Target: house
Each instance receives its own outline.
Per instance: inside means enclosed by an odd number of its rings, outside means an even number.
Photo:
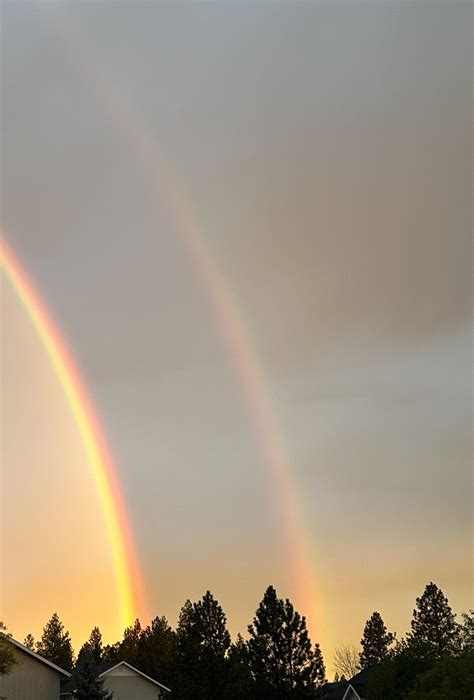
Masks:
[[[9,674],[0,677],[0,697],[4,697],[8,700],[59,700],[60,694],[60,681],[71,676],[68,672],[42,657],[12,638],[9,638],[17,662]]]
[[[319,700],[365,700],[368,682],[373,669],[364,669],[358,673],[348,681],[341,681],[327,684],[317,692],[316,697]]]
[[[170,689],[145,674],[125,661],[115,661],[104,665],[101,669],[98,677],[104,681],[104,689],[113,692],[113,700],[161,700],[171,693]],[[73,700],[74,696],[74,685],[72,679],[63,683],[60,696],[61,700]]]
[[[373,670],[369,668],[361,671],[352,678],[348,683],[344,694],[342,700],[365,700],[366,696],[366,691],[369,679]]]

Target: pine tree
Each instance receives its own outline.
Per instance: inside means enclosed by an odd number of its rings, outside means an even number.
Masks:
[[[69,632],[64,630],[64,626],[55,612],[43,630],[41,640],[37,642],[36,651],[43,657],[59,666],[67,671],[72,671],[73,665],[73,652]]]
[[[469,610],[468,612],[462,614],[463,622],[461,632],[462,650],[468,653],[474,654],[474,610]]]
[[[30,632],[25,638],[23,643],[25,647],[27,647],[29,650],[34,651],[36,646],[35,640],[32,634]]]
[[[156,680],[166,685],[171,683],[171,669],[173,661],[175,649],[175,634],[165,617],[156,617],[143,631],[139,640],[139,658],[140,670]]]
[[[136,619],[134,625],[125,629],[124,631],[123,638],[118,651],[118,659],[127,662],[133,666],[139,668],[139,646],[142,633],[142,628],[139,619]]]
[[[230,646],[227,659],[227,693],[226,697],[230,700],[247,700],[254,697],[254,683],[250,669],[248,645],[240,634],[238,634],[235,642]]]
[[[359,656],[361,669],[366,669],[379,663],[388,656],[390,647],[395,639],[395,635],[388,631],[381,616],[378,612],[374,612],[366,623],[361,641],[362,651]]]
[[[94,627],[92,630],[88,640],[81,648],[78,655],[78,662],[85,655],[89,655],[97,665],[100,665],[103,655],[102,636],[99,627]]]
[[[420,653],[424,653],[435,659],[439,659],[444,656],[456,653],[460,646],[460,629],[447,599],[442,591],[431,581],[425,588],[423,595],[416,599],[416,607],[413,612],[413,616],[409,638],[411,644],[420,647]]]
[[[173,693],[178,699],[187,698],[191,700],[201,700],[205,698],[203,687],[199,680],[200,665],[199,652],[200,642],[195,628],[193,604],[188,598],[183,605],[180,612],[176,634],[176,653],[173,674]]]
[[[116,643],[105,645],[102,654],[102,661],[105,662],[119,661],[120,642],[114,642]]]
[[[254,618],[253,624],[249,626],[250,639],[248,643],[251,669],[256,682],[258,698],[296,698],[310,696],[314,693],[314,689],[321,686],[325,681],[325,669],[321,651],[317,643],[313,650],[307,629],[305,618],[295,611],[290,601],[278,598],[276,591],[271,585],[266,591]]]
[[[113,694],[104,689],[104,680],[99,678],[99,665],[95,659],[93,651],[89,647],[78,659],[72,678],[74,686],[74,696],[75,700],[112,700]]]
[[[215,700],[225,697],[226,680],[225,675],[226,667],[225,663],[226,655],[230,645],[230,636],[226,626],[226,618],[222,608],[208,590],[199,602],[192,604],[187,600],[181,611],[176,637],[177,647],[176,672],[175,683],[177,696],[188,699],[198,699]]]

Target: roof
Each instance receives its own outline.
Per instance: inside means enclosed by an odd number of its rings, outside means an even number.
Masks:
[[[354,676],[349,682],[343,698],[344,699],[348,693],[350,687],[361,699],[365,697],[365,691],[366,691],[368,682],[373,670],[373,667],[369,667],[371,668],[364,669]]]
[[[98,677],[102,678],[108,675],[111,671],[120,666],[125,666],[140,675],[147,680],[168,692],[172,691],[167,687],[155,680],[127,662],[125,661],[119,661],[114,663],[108,668],[100,673]]]
[[[158,682],[127,662],[123,661],[112,661],[101,664],[99,671],[98,678],[105,678],[111,671],[120,666],[125,666],[144,678],[167,692],[172,692],[169,688]],[[62,682],[60,696],[72,696],[75,689],[74,679]]]
[[[362,696],[359,693],[353,685],[349,682],[349,683],[342,699],[343,700],[345,700],[350,697],[349,695],[349,691],[352,690],[355,694],[359,700],[363,700]]]
[[[1,634],[4,638],[8,640],[12,645],[39,661],[48,666],[62,675],[67,678],[68,678],[72,675],[67,671],[33,651],[16,640],[14,638]]]
[[[316,697],[321,698],[324,700],[342,700],[347,687],[347,681],[339,681],[337,682],[333,682],[327,683],[317,692]]]

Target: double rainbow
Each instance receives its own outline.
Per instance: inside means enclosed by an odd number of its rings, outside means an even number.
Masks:
[[[281,531],[285,537],[284,557],[296,585],[296,604],[305,612],[312,635],[325,646],[329,646],[327,630],[321,630],[321,597],[312,562],[310,539],[305,530],[290,460],[286,451],[265,384],[264,377],[230,287],[210,252],[209,244],[197,225],[194,213],[179,191],[161,158],[153,134],[144,124],[116,83],[103,72],[91,45],[77,27],[67,22],[63,13],[45,8],[47,17],[84,82],[91,88],[97,101],[127,143],[141,167],[150,192],[152,206],[165,206],[205,292],[235,370],[269,473],[269,480],[281,518]],[[82,437],[100,496],[112,548],[120,599],[122,619],[127,623],[135,616],[143,589],[130,531],[114,468],[90,402],[71,358],[52,321],[12,255],[5,247],[0,257],[6,273],[27,311],[50,357],[66,394]]]

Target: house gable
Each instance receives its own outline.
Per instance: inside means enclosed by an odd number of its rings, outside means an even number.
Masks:
[[[116,664],[99,675],[99,678],[104,679],[104,687],[113,692],[114,700],[155,700],[166,697],[167,694],[171,692],[169,688],[161,684],[126,662],[122,661]]]
[[[17,700],[58,700],[60,689],[60,680],[69,676],[70,674],[27,648],[15,640],[10,639],[17,662],[10,674],[0,677],[0,695]]]
[[[343,697],[343,700],[364,700],[364,698],[360,696],[350,683]]]

